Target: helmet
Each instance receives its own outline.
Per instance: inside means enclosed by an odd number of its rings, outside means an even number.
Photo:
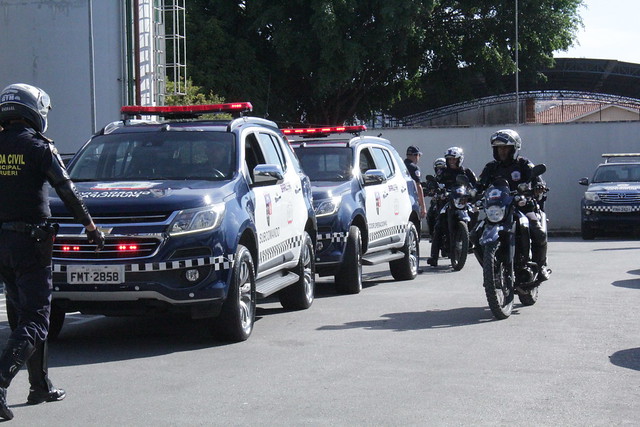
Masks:
[[[445,168],[446,166],[446,162],[445,158],[438,158],[433,162],[434,171],[437,171],[438,169]]]
[[[26,84],[19,83],[10,85],[3,89],[0,93],[0,123],[4,123],[13,119],[23,119],[28,121],[37,132],[45,132],[47,128],[47,114],[51,107],[50,99],[47,93],[37,87]]]
[[[451,147],[446,150],[445,155],[444,154],[445,159],[452,158],[454,158],[459,159],[458,163],[458,167],[461,167],[464,159],[464,152],[462,148],[458,147]]]
[[[496,132],[491,136],[490,141],[491,145],[494,149],[494,157],[496,157],[495,152],[495,148],[501,146],[511,146],[515,148],[512,152],[512,158],[515,159],[519,150],[521,149],[522,143],[521,139],[519,135],[516,131],[509,129],[504,129]]]

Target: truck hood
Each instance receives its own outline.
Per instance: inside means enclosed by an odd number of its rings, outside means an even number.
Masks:
[[[587,191],[592,192],[633,192],[637,191],[640,192],[640,183],[636,182],[614,182],[610,183],[600,183],[590,184]]]
[[[187,181],[160,181],[80,182],[75,184],[78,192],[82,197],[91,215],[97,215],[113,213],[133,213],[166,212],[199,207],[226,201],[227,197],[234,197],[239,180],[227,181],[209,181],[199,180]],[[52,216],[65,216],[69,214],[61,199],[57,195],[54,190],[50,190],[49,196]]]
[[[344,182],[324,181],[311,182],[313,198],[315,200],[320,200],[338,196],[350,191],[351,187],[351,181]]]

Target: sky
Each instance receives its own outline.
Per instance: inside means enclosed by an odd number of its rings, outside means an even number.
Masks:
[[[640,64],[640,0],[584,0],[585,6],[578,7],[578,13],[582,18],[584,27],[578,31],[575,46],[565,52],[559,51],[553,55],[558,58],[564,57],[581,58],[610,59]]]

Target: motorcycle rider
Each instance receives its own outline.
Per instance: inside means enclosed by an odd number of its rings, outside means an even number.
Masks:
[[[444,156],[446,162],[446,166],[436,178],[439,184],[443,184],[448,191],[455,185],[458,175],[464,175],[468,178],[470,187],[475,188],[477,181],[476,175],[471,169],[463,167],[464,155],[464,150],[460,147],[453,146],[447,149]],[[427,263],[435,268],[438,264],[438,254],[440,250],[440,244],[442,232],[444,231],[443,227],[447,226],[447,219],[444,214],[437,215],[432,237],[431,250],[431,256],[427,259]]]
[[[431,198],[427,214],[427,223],[429,231],[429,237],[433,238],[434,229],[438,213],[442,206],[441,200],[436,197],[436,188],[431,181],[426,181],[426,195]],[[434,171],[434,175],[436,181],[446,167],[446,161],[444,157],[436,158],[433,165]]]
[[[498,178],[503,178],[507,180],[512,191],[516,190],[520,183],[531,183],[535,186],[535,181],[532,182],[532,172],[533,164],[527,158],[517,155],[522,146],[521,138],[517,132],[511,129],[502,129],[492,134],[490,138],[494,160],[486,164],[480,176],[479,187],[483,190],[490,186]],[[529,225],[531,240],[532,261],[540,267],[540,281],[548,280],[551,271],[547,268],[547,235],[540,221],[534,220],[529,216]],[[534,207],[532,203],[528,203],[524,206],[519,208],[525,213],[532,211]]]

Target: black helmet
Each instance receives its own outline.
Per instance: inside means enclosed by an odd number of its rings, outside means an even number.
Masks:
[[[4,123],[13,119],[23,119],[28,121],[36,131],[45,132],[47,128],[47,114],[51,107],[50,99],[47,93],[41,89],[27,84],[17,83],[5,87],[0,94],[0,123]]]

